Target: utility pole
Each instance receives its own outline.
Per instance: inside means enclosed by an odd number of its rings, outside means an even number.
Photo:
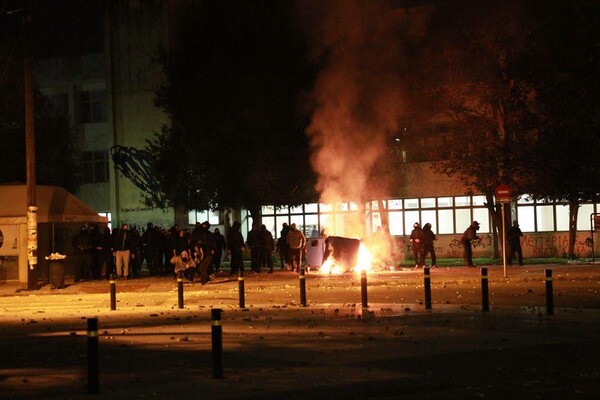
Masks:
[[[27,290],[37,290],[37,278],[36,274],[38,241],[37,240],[37,214],[35,160],[35,119],[33,85],[33,71],[31,59],[30,43],[31,39],[30,35],[31,13],[29,6],[29,2],[25,0],[23,13],[24,63],[25,119],[26,153],[26,175],[27,197],[27,251],[28,259]]]

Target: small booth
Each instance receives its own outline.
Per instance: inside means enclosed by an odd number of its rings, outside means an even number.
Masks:
[[[67,255],[66,264],[66,274],[72,273],[72,268],[68,264],[69,256],[72,252],[71,243],[72,238],[79,230],[82,225],[95,225],[100,229],[107,225],[107,217],[102,217],[94,210],[61,187],[49,186],[36,186],[37,223],[37,239],[38,243],[37,258],[38,262],[35,275],[38,281],[48,281],[49,277],[48,261],[44,257],[56,252]],[[26,284],[28,277],[27,248],[27,190],[25,185],[0,185],[0,281],[18,281]]]

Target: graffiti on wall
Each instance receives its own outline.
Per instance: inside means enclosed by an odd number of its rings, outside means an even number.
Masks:
[[[522,238],[521,243],[524,257],[565,257],[568,252],[568,233],[552,233],[526,233]],[[463,255],[463,246],[459,235],[438,235],[438,239],[435,243],[435,248],[438,258],[461,258]],[[491,257],[493,254],[493,237],[489,234],[482,234],[480,240],[472,242],[473,248],[474,257]],[[592,251],[592,240],[584,233],[582,232],[576,236],[575,249],[575,254],[579,257],[591,257]],[[410,255],[410,243],[407,247]]]
[[[535,257],[562,257],[566,256],[568,252],[569,242],[568,234],[552,233],[547,234],[540,234],[534,235],[525,233],[520,243],[524,254]],[[579,257],[587,257],[591,254],[592,248],[591,239],[582,237],[577,235],[574,248],[575,254]]]

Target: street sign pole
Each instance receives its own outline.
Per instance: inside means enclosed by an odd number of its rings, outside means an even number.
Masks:
[[[495,189],[496,201],[501,203],[502,223],[502,243],[503,261],[504,277],[507,278],[506,248],[506,241],[507,233],[506,235],[505,212],[505,203],[509,203],[512,195],[512,189],[507,185],[501,184]]]
[[[504,276],[506,279],[507,275],[507,271],[506,254],[506,243],[505,212],[505,202],[501,202],[502,218],[502,224],[503,236],[502,240],[503,258],[503,264]]]

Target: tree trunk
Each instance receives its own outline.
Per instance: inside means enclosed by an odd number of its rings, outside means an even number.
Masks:
[[[578,200],[569,200],[569,235],[568,256],[571,260],[576,258],[575,249],[574,251],[576,238],[577,228],[577,224],[578,210],[580,205]]]
[[[381,224],[382,231],[388,234],[390,233],[389,228],[389,216],[387,208],[384,207],[384,203],[382,199],[377,199],[380,216]]]
[[[493,258],[500,258],[499,243],[502,237],[502,231],[501,208],[497,207],[498,205],[494,203],[493,195],[487,193],[486,198],[486,206],[490,214],[492,221],[492,233],[493,241],[492,239],[493,251]]]
[[[259,226],[262,224],[262,220],[261,207],[259,206],[250,206],[247,208],[249,213],[252,218],[252,225],[254,225],[258,224]]]

